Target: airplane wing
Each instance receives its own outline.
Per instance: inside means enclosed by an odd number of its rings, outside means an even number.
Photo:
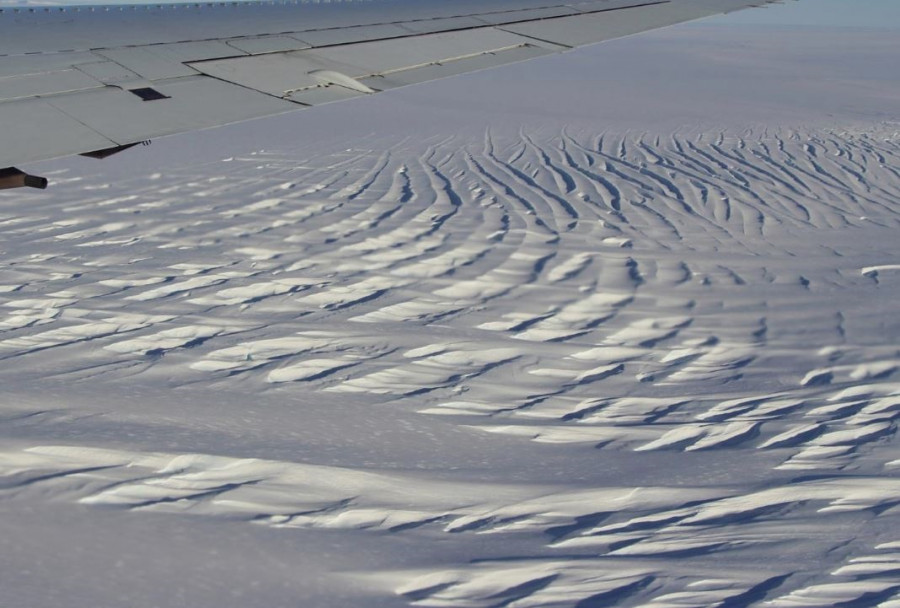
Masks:
[[[276,2],[212,2],[185,4],[97,6],[0,7],[0,169],[0,187],[46,185],[15,169],[12,165],[76,154],[103,157],[151,138],[231,123],[376,93],[385,90],[528,59],[707,16],[767,4],[776,0],[517,0],[288,0]]]

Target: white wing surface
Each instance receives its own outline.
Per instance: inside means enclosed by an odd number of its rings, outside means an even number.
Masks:
[[[308,0],[300,1],[107,6],[8,7],[0,9],[0,168],[77,153],[102,157],[146,139],[275,114],[523,60],[702,17],[769,3],[774,0],[599,0],[554,5],[560,0]],[[25,185],[16,171],[0,171],[0,186]]]

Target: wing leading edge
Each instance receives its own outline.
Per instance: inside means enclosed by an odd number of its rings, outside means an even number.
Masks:
[[[340,2],[230,3],[200,5],[16,8],[0,8],[0,167],[76,154],[103,157],[151,138],[216,126],[372,94],[385,90],[520,61],[707,16],[767,4],[776,0],[600,0],[554,5],[538,0],[500,0],[448,2],[414,0],[345,0]],[[0,174],[0,188],[45,184],[11,168]]]

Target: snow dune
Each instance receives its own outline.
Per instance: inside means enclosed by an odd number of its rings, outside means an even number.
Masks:
[[[23,548],[36,525],[25,513],[55,513],[40,525],[69,520],[126,534],[140,524],[148,556],[165,555],[166,535],[180,529],[241,572],[254,557],[224,550],[225,538],[253,538],[253,546],[276,555],[282,542],[317,559],[322,581],[270,572],[270,605],[296,604],[295,580],[322,605],[349,605],[337,590],[352,586],[356,606],[893,606],[900,601],[897,550],[897,420],[900,415],[900,274],[900,135],[888,124],[866,131],[810,130],[631,132],[487,132],[479,139],[380,140],[325,156],[301,148],[257,152],[206,166],[206,179],[189,166],[168,175],[164,188],[153,175],[118,184],[59,170],[48,193],[0,196],[0,357],[7,400],[0,411],[0,508],[22,526],[3,533]],[[56,576],[37,562],[15,585],[21,599]],[[237,605],[226,599],[175,576],[195,605]],[[73,605],[87,605],[103,595],[86,591]],[[148,565],[147,581],[168,576]],[[126,551],[110,540],[109,556]]]

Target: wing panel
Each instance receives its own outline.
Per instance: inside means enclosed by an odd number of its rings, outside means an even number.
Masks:
[[[283,97],[292,91],[316,86],[320,84],[309,72],[324,68],[323,64],[312,61],[313,56],[304,51],[288,53],[279,53],[202,62],[190,64],[198,71],[221,80],[231,82],[278,97]]]
[[[592,13],[595,12],[602,12],[627,8],[631,8],[649,4],[668,3],[673,0],[590,0],[592,1],[581,2],[571,5],[580,12]],[[697,0],[689,0],[695,4]],[[674,0],[677,2],[681,0]]]
[[[100,61],[97,56],[89,52],[76,53],[45,54],[39,54],[0,58],[0,78],[12,76],[17,76],[64,70],[82,64]]]
[[[315,72],[323,70],[336,72],[352,78],[363,78],[432,65],[521,47],[527,41],[518,36],[491,28],[483,28],[455,33],[432,34],[401,39],[353,44],[291,52],[201,62],[190,64],[196,69],[213,77],[280,97],[289,96],[295,100],[301,100],[295,91],[323,86],[322,79],[315,76]],[[448,76],[459,72],[459,67],[446,70]],[[395,87],[404,80],[395,80]]]
[[[302,42],[298,39],[290,36],[269,36],[265,37],[238,39],[229,40],[227,44],[237,50],[251,55],[292,51],[310,48],[309,45]]]
[[[424,34],[482,27],[486,24],[475,17],[455,17],[453,18],[443,18],[404,22],[401,24],[404,29],[416,34]]]
[[[146,47],[160,57],[180,62],[198,61],[245,54],[221,39],[200,41],[153,45]]]
[[[617,38],[702,17],[714,13],[701,6],[662,2],[616,10],[503,26],[504,30],[539,40],[547,41],[571,47],[575,47]]]
[[[329,85],[292,92],[286,97],[295,102],[311,106],[318,105],[351,99],[365,95],[364,93],[335,85]]]
[[[553,53],[545,47],[526,45],[458,60],[434,64],[411,69],[393,72],[369,78],[362,78],[359,82],[377,90],[383,90],[415,84],[526,60]]]
[[[82,90],[100,87],[101,83],[91,78],[86,74],[80,71],[71,69],[64,70],[0,78],[0,101],[23,98],[42,96],[58,93]]]
[[[46,100],[53,107],[101,134],[114,144],[121,145],[169,134],[221,125],[257,117],[275,114],[299,108],[296,104],[203,76],[197,76],[154,84],[154,88],[169,98],[145,101],[130,92],[114,87],[66,95]],[[98,146],[78,151],[104,147]]]
[[[488,24],[495,25],[564,16],[578,14],[578,11],[569,6],[557,6],[551,7],[498,12],[478,14],[476,19]]]
[[[0,146],[0,167],[6,167],[21,163],[80,153],[85,151],[107,148],[116,145],[113,141],[104,137],[40,99],[30,99],[25,101],[17,101],[0,103],[0,133],[2,133],[2,146]]]
[[[134,5],[122,7],[62,6],[46,12],[0,6],[0,55],[16,55],[39,52],[80,51],[160,44],[286,34],[294,35],[304,31],[331,32],[314,41],[316,45],[332,43],[325,39],[343,29],[352,32],[351,42],[389,37],[382,34],[366,38],[365,27],[445,17],[461,17],[563,5],[562,0],[377,0],[361,2],[314,1],[309,2],[279,1],[251,2],[211,2],[176,4]]]
[[[521,37],[493,28],[483,28],[452,33],[444,33],[413,37],[403,40],[392,40],[326,48],[303,52],[313,54],[326,65],[355,77],[361,77],[389,72],[494,51],[520,46],[525,42]]]
[[[82,72],[101,83],[109,85],[124,85],[126,83],[145,83],[146,81],[138,74],[113,61],[105,60],[101,57],[97,56],[97,62],[93,63],[88,63],[77,66],[77,69]]]
[[[292,36],[302,41],[311,47],[317,47],[346,44],[364,41],[376,40],[409,36],[411,32],[396,24],[381,24],[330,29],[300,31],[292,34]]]
[[[110,60],[130,70],[148,80],[158,80],[193,75],[197,73],[180,61],[167,57],[161,56],[153,51],[154,47],[131,47],[96,52],[97,54]]]

